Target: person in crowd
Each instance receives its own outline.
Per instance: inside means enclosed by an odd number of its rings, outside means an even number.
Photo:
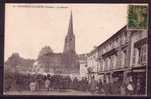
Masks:
[[[129,95],[134,95],[134,84],[131,76],[128,80],[128,83],[126,87],[126,94]]]
[[[40,78],[41,80],[40,76],[42,75],[37,75],[36,79],[37,87],[38,92],[40,89]]]
[[[39,79],[39,84],[40,90],[43,90],[44,88],[44,76],[42,74]]]
[[[68,89],[67,88],[67,80],[65,76],[64,78],[64,90]]]
[[[88,87],[88,82],[86,77],[82,77],[81,83],[82,89],[82,91],[87,91]]]
[[[55,74],[53,77],[53,89],[56,90],[57,88],[57,76]]]
[[[59,83],[59,87],[60,91],[64,91],[64,86],[63,88],[64,84],[63,76],[60,76]]]
[[[80,80],[82,78],[78,78],[78,81],[76,85],[78,87],[75,89],[80,90],[81,89]]]
[[[48,78],[45,80],[45,87],[47,91],[49,91],[50,81]]]
[[[72,83],[73,87],[73,89],[77,90],[78,86],[78,80],[76,76],[73,81],[73,85]]]
[[[68,87],[69,85],[68,89],[71,89],[71,85],[72,81],[70,76],[68,76]]]
[[[63,85],[64,86],[63,76],[61,76],[60,79],[59,83],[60,83],[59,87],[60,85],[59,89],[60,87],[60,91],[64,91]]]
[[[107,82],[105,78],[104,81],[103,88],[105,95],[110,95],[111,94],[111,90],[110,85],[108,81]]]
[[[26,78],[25,83],[25,90],[28,91],[29,89],[28,90],[29,86],[28,86],[30,82],[29,79],[29,75],[26,75],[26,76],[25,80]]]
[[[141,95],[142,94],[141,91],[141,86],[140,79],[137,79],[136,86],[136,90],[135,94],[137,95]]]
[[[119,78],[118,77],[114,77],[112,80],[114,81],[111,83],[111,95],[117,95],[115,96],[120,95],[120,90],[121,92],[120,87]]]
[[[83,80],[82,79],[80,80],[79,78],[79,82],[78,87],[81,92],[83,89]]]
[[[85,85],[85,90],[88,91],[89,87],[89,85],[88,78],[85,78],[85,82],[86,86]]]
[[[125,96],[126,94],[126,83],[123,81],[120,88],[121,91],[120,92],[121,96]]]
[[[41,85],[40,85],[42,90],[46,89],[45,88],[45,84],[46,76],[44,75],[42,75],[41,81]]]
[[[50,83],[49,86],[49,90],[51,90],[52,92],[53,88],[53,76],[52,76],[50,77],[49,78]]]
[[[59,85],[58,81],[59,83],[59,79],[58,75],[54,76],[56,77],[55,80],[55,88],[57,92],[58,90],[58,83]]]
[[[103,86],[102,81],[100,78],[97,84],[98,90],[97,88],[98,94],[104,94]]]
[[[91,80],[90,87],[90,92],[93,94],[95,94],[97,85],[97,81],[96,81],[94,76],[93,75]]]
[[[29,88],[30,86],[30,91],[35,91],[36,89],[36,83],[37,82],[34,81],[30,82]]]

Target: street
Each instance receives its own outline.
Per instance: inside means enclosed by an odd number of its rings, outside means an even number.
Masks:
[[[93,94],[89,92],[85,91],[79,91],[71,90],[68,90],[64,91],[60,91],[62,92],[58,91],[32,91],[34,92],[28,91],[9,91],[3,94],[6,95],[71,95],[82,96],[89,95],[87,96],[94,95],[99,95],[97,94]]]

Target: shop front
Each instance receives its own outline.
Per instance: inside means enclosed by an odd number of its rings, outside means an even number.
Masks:
[[[140,95],[145,95],[146,91],[146,70],[143,66],[142,68],[133,68],[132,71],[132,77],[135,87],[135,94]]]
[[[112,80],[116,78],[118,78],[119,84],[121,84],[123,82],[124,78],[124,71],[120,70],[122,71],[114,71],[112,74]]]

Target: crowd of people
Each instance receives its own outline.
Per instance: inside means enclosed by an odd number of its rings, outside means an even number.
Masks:
[[[70,90],[85,91],[93,93],[91,94],[109,95],[137,95],[142,94],[141,92],[141,88],[136,87],[136,84],[134,84],[132,79],[126,80],[126,82],[121,82],[118,77],[114,78],[113,80],[109,82],[105,80],[102,81],[101,79],[97,80],[96,81],[95,76],[92,76],[91,79],[85,78],[87,77],[82,77],[82,79],[78,79],[77,77],[72,78],[69,76],[55,75],[51,75],[47,74],[49,75],[17,75],[15,82],[16,84],[16,89],[14,90],[23,91],[21,90],[28,91],[63,91]],[[7,87],[7,89],[5,89],[9,91],[11,87]],[[13,85],[14,87],[14,84]]]
[[[37,76],[37,78],[31,80],[29,86],[29,87],[31,91],[40,90],[56,91],[65,91],[66,89],[70,89],[77,90],[86,91],[86,90],[88,86],[88,82],[87,78],[83,78],[80,80],[76,77],[73,79],[72,80],[70,76],[67,76],[56,75],[50,76],[51,75],[44,76],[41,75]]]

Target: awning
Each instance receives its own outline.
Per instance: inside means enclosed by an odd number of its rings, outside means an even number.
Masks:
[[[144,44],[147,44],[147,38],[145,38],[141,40],[136,42],[134,45],[134,47],[139,47]]]
[[[136,70],[132,70],[132,72],[146,72],[146,70],[144,69],[134,69]]]
[[[112,55],[116,53],[118,51],[114,48],[108,52],[105,53],[101,56],[104,58],[105,58]]]

